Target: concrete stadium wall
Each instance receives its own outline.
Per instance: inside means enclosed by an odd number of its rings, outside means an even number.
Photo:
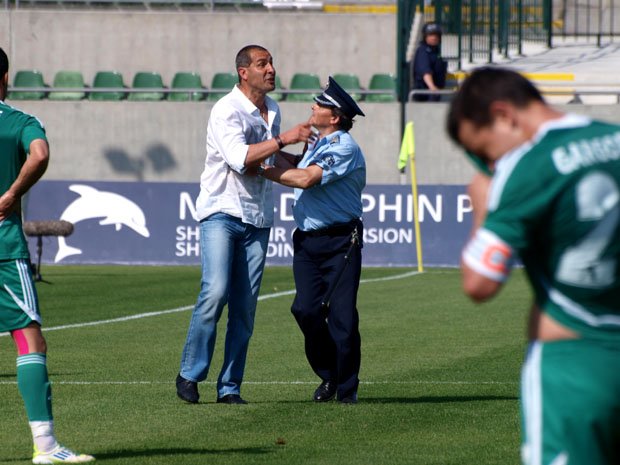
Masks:
[[[38,10],[0,10],[0,46],[6,50],[12,63],[11,79],[18,69],[38,69],[43,73],[47,83],[51,85],[55,72],[65,69],[82,71],[87,83],[91,83],[97,70],[116,70],[122,73],[128,86],[137,71],[154,71],[162,73],[165,85],[169,85],[176,71],[195,71],[201,74],[204,84],[208,86],[214,73],[234,71],[234,57],[239,49],[250,43],[259,43],[272,51],[275,66],[284,86],[288,86],[294,72],[310,72],[318,74],[324,83],[330,73],[357,73],[363,86],[367,86],[372,73],[395,73],[396,51],[396,17],[392,14],[331,14],[312,12],[254,12],[250,13],[186,11],[135,12],[131,11],[54,11]]]
[[[52,159],[44,179],[51,180],[149,181],[162,182],[197,182],[204,166],[206,126],[212,103],[200,102],[89,102],[60,102],[46,101],[9,102],[21,109],[36,116],[45,124],[50,142]],[[361,103],[367,117],[358,117],[351,133],[361,146],[367,159],[369,184],[398,184],[400,177],[396,165],[400,144],[399,109],[397,104],[373,103]],[[284,131],[310,117],[310,103],[281,102]],[[294,153],[301,152],[301,144],[287,149]]]
[[[46,126],[51,147],[52,161],[44,178],[49,180],[197,182],[204,165],[206,124],[212,104],[205,102],[77,102],[24,101],[15,103],[20,108],[39,117]],[[408,104],[406,109],[407,119],[414,121],[416,154],[417,180],[420,185],[453,184],[460,185],[467,184],[474,171],[460,149],[449,140],[444,131],[447,103],[418,104]],[[367,160],[369,184],[400,184],[409,182],[409,176],[401,176],[396,167],[400,147],[399,104],[374,103],[361,103],[367,117],[358,117],[351,133],[363,149]],[[617,105],[563,105],[560,109],[620,123],[620,115]],[[283,131],[307,119],[310,114],[310,103],[282,102]],[[300,152],[301,145],[288,148],[292,152]]]
[[[5,13],[0,13],[0,48],[3,48],[7,54],[10,54],[10,26],[9,15]]]

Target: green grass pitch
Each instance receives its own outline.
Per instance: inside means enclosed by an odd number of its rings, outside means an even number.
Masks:
[[[200,384],[201,404],[189,405],[177,400],[174,384],[192,306],[198,292],[199,270],[193,267],[46,266],[42,271],[47,282],[38,285],[49,350],[48,364],[53,387],[57,437],[69,447],[97,456],[98,463],[137,465],[181,464],[185,465],[248,464],[291,465],[403,464],[438,465],[518,464],[519,434],[518,392],[519,371],[525,349],[524,326],[531,293],[519,269],[498,298],[482,306],[472,304],[462,295],[458,269],[436,269],[403,277],[410,270],[365,268],[359,294],[362,341],[362,366],[358,405],[315,404],[310,400],[318,381],[305,361],[302,336],[289,310],[293,295],[270,296],[294,289],[290,268],[266,269],[241,395],[251,403],[243,407],[215,404],[215,380],[221,365],[225,318],[220,321],[218,347],[208,380]],[[0,464],[30,464],[30,433],[15,382],[15,351],[9,336],[0,336]],[[105,320],[117,321],[86,326],[80,324]],[[138,314],[143,318],[124,319]],[[147,314],[177,309],[169,313]]]

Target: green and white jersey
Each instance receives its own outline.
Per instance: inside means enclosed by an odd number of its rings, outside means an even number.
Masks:
[[[0,101],[0,195],[4,194],[14,182],[26,160],[31,142],[37,139],[42,139],[46,140],[45,131],[39,120],[32,116],[24,113]],[[27,243],[23,233],[20,214],[15,213],[0,222],[0,260],[29,258]]]
[[[497,165],[489,196],[488,215],[483,228],[498,237],[518,254],[524,265],[534,289],[537,304],[554,319],[588,337],[620,339],[620,126],[605,123],[574,115],[567,115],[543,125],[533,141],[522,146],[503,157]]]

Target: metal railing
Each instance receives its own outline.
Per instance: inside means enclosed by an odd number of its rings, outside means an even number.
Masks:
[[[43,6],[47,7],[54,6],[65,8],[79,7],[84,8],[99,8],[107,6],[112,7],[142,7],[146,9],[153,7],[201,7],[212,10],[220,8],[233,8],[237,10],[261,8],[265,8],[262,0],[5,0],[5,8],[13,8],[18,9],[27,6]]]
[[[563,37],[581,37],[594,38],[600,47],[606,39],[612,42],[615,35],[620,34],[620,8],[617,4],[617,0],[558,0],[553,15],[553,34]]]
[[[442,45],[442,57],[456,63],[456,68],[460,69],[463,61],[472,62],[479,59],[492,63],[494,52],[507,57],[512,54],[521,54],[523,41],[551,44],[551,25],[552,5],[551,0],[435,0],[431,6],[424,6],[424,0],[414,0],[419,11],[423,11],[425,21],[433,21],[442,25],[445,39]]]
[[[571,98],[565,103],[574,104],[582,104],[584,98],[595,97],[610,97],[599,103],[606,104],[620,104],[620,89],[613,89],[613,88],[602,90],[583,89],[575,88],[560,88],[556,89],[550,88],[539,89],[542,95],[548,99],[556,97],[566,97]],[[450,101],[452,96],[456,93],[456,89],[435,91],[417,89],[409,92],[407,101],[412,102],[415,95],[439,95],[442,102]],[[433,102],[418,102],[421,103],[435,103]]]
[[[152,93],[161,93],[165,97],[170,94],[187,94],[190,98],[194,95],[199,94],[206,97],[210,94],[215,94],[222,95],[230,92],[231,88],[155,88],[98,87],[90,87],[86,86],[82,88],[78,87],[12,87],[7,88],[9,96],[11,92],[40,93],[44,94],[43,99],[53,93],[73,93],[77,94],[82,93],[86,95],[100,93],[104,94],[108,93],[129,94]],[[351,94],[358,94],[364,97],[370,95],[389,96],[397,100],[396,92],[388,89],[368,89],[360,88],[347,91]],[[302,95],[319,94],[323,91],[319,89],[293,89],[277,88],[272,91],[271,94],[294,95]]]

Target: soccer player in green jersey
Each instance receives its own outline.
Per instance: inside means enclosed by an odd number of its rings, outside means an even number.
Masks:
[[[21,198],[44,173],[48,165],[49,151],[44,129],[37,119],[13,108],[4,103],[8,84],[8,57],[0,47],[0,332],[9,331],[17,349],[17,384],[23,399],[32,432],[34,445],[33,464],[82,463],[95,461],[91,455],[77,454],[58,444],[54,434],[51,401],[51,391],[46,364],[46,343],[41,331],[37,296],[31,273],[28,246],[22,230],[21,211]]]
[[[461,267],[465,292],[475,301],[483,301],[495,295],[508,277],[514,259],[518,257],[525,267],[534,295],[529,324],[529,346],[521,377],[521,407],[523,423],[522,460],[525,465],[620,465],[620,127],[572,114],[564,114],[547,105],[535,87],[518,73],[500,68],[483,68],[473,72],[465,81],[450,106],[447,127],[451,138],[462,146],[487,175],[478,175],[470,187],[475,213],[474,232],[463,252]]]

